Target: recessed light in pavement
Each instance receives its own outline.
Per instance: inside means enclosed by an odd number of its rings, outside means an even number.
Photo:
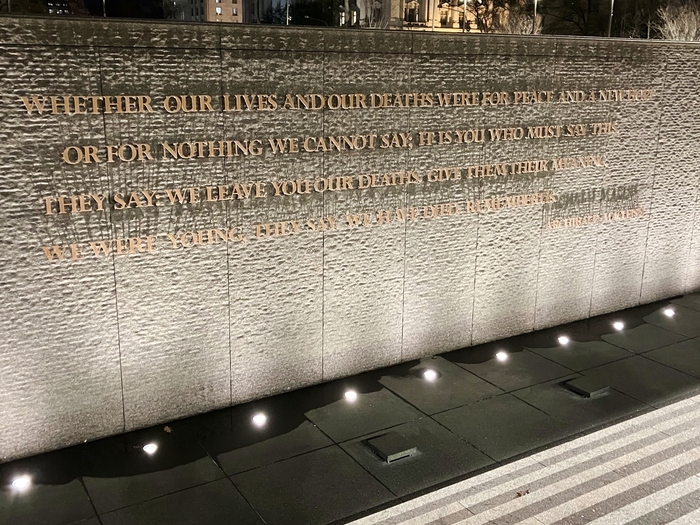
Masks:
[[[23,475],[14,479],[11,483],[12,487],[16,490],[21,492],[27,490],[31,485],[31,478],[27,475]]]
[[[354,390],[349,390],[344,393],[344,395],[345,399],[349,402],[353,403],[357,400],[358,396],[357,392]]]
[[[438,376],[438,374],[435,370],[429,369],[428,369],[423,372],[423,378],[431,382],[436,380]]]
[[[252,419],[253,424],[259,428],[265,426],[267,421],[267,416],[263,413],[259,413],[255,415],[254,415]]]

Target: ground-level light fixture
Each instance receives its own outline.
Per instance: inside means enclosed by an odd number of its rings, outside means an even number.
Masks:
[[[27,490],[31,485],[31,478],[27,475],[24,475],[17,477],[12,480],[11,485],[14,489],[21,492]]]
[[[348,402],[352,403],[356,401],[358,397],[357,391],[353,390],[349,390],[344,393],[344,397]]]
[[[558,341],[560,345],[566,346],[567,345],[570,343],[570,339],[569,337],[565,335],[562,335],[558,337]]]
[[[500,351],[496,353],[495,356],[498,361],[503,362],[507,361],[509,357],[508,353],[504,351]]]
[[[675,311],[674,309],[669,307],[663,310],[663,314],[667,317],[671,318],[675,315]]]
[[[618,331],[622,331],[623,330],[625,326],[623,322],[621,321],[615,321],[613,324],[613,328]]]
[[[254,425],[258,427],[264,427],[267,421],[267,416],[263,413],[258,413],[253,416],[252,421]]]
[[[438,378],[438,374],[435,370],[431,369],[428,369],[423,372],[423,378],[430,382],[434,381]]]
[[[149,443],[143,446],[143,450],[146,454],[151,455],[153,455],[158,449],[158,445],[154,443]]]

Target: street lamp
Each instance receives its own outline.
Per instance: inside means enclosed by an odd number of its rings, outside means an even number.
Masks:
[[[538,0],[534,0],[534,8],[533,23],[532,34],[534,35],[536,34],[537,16],[537,10]]]
[[[467,5],[469,0],[463,0],[464,7],[463,20],[463,32],[467,32]]]

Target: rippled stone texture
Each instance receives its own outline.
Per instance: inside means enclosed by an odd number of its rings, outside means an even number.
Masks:
[[[635,41],[284,28],[219,25],[0,18],[0,141],[0,291],[0,415],[0,462],[380,367],[580,319],[697,289],[700,285],[697,200],[700,159],[697,146],[700,107],[696,76],[699,45]],[[349,135],[431,131],[606,122],[616,122],[620,133],[591,136],[441,144],[428,147],[185,159],[156,159],[143,163],[64,164],[60,154],[68,145],[177,142],[200,140]],[[42,198],[53,195],[126,191],[410,172],[422,175],[421,183],[192,205],[115,210],[74,215],[44,214]],[[634,101],[416,107],[312,111],[220,112],[223,94],[448,93],[622,89],[655,88],[652,100]],[[215,112],[176,114],[27,115],[19,96],[28,95],[149,95],[158,100],[169,94],[211,96]],[[230,227],[244,228],[251,236],[255,224],[329,217],[337,219],[338,229],[168,250],[167,234]],[[428,183],[426,176],[433,169],[592,155],[604,156],[608,165]],[[164,241],[157,252],[47,263],[42,246],[157,234]],[[558,202],[464,214],[471,200],[550,192]],[[556,229],[552,221],[625,209],[644,208],[642,217]],[[375,216],[380,209],[393,218],[385,224],[349,228],[346,214]],[[461,212],[439,217],[425,205],[458,202]]]

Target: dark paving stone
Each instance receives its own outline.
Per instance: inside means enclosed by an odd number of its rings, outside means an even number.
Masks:
[[[529,350],[560,364],[574,371],[579,371],[587,369],[628,357],[634,355],[626,350],[602,341],[596,341],[580,342],[572,339],[567,345],[558,344],[554,347],[542,348],[527,347]]]
[[[591,329],[591,319],[587,319],[545,329],[522,335],[517,338],[523,347],[544,348],[554,347],[558,345],[558,338],[563,335],[567,336],[572,340],[583,342],[596,341],[600,339],[598,334],[613,331],[610,320],[606,318],[597,323],[595,331]]]
[[[693,294],[689,294],[679,298],[673,299],[669,302],[680,305],[684,307],[698,311],[700,311],[700,293],[695,293]]]
[[[309,388],[292,394],[298,404],[304,408],[306,417],[333,440],[337,442],[345,441],[420,418],[424,414],[385,388],[374,378],[369,379],[363,375]],[[349,401],[344,394],[349,391],[357,392],[357,398]]]
[[[226,476],[196,441],[187,437],[182,438],[174,432],[169,434],[158,427],[102,440],[82,447],[81,469],[83,473],[83,480],[97,511],[101,514],[218,479]],[[141,447],[148,443],[156,443],[159,449],[152,455],[146,454]]]
[[[496,460],[500,461],[561,440],[575,433],[575,429],[542,412],[511,395],[506,394],[432,416],[434,419],[476,446],[480,450]]]
[[[227,408],[210,412],[171,422],[166,425],[172,429],[172,433],[183,439],[202,439],[218,433],[222,433],[231,432],[233,428],[233,412],[249,405],[239,405],[239,406]],[[272,401],[285,396],[274,396],[264,401]]]
[[[566,389],[580,396],[587,398],[597,397],[606,393],[610,390],[609,386],[594,379],[589,377],[582,376],[567,380],[562,384]]]
[[[700,311],[693,310],[682,306],[672,304],[664,306],[643,318],[646,322],[688,337],[696,337],[700,336]],[[675,315],[669,318],[662,312],[668,307],[675,309]]]
[[[336,445],[240,474],[232,477],[236,486],[269,525],[310,525],[325,524],[377,506],[394,498],[392,494]]]
[[[633,328],[627,328],[619,332],[603,335],[602,338],[609,343],[636,353],[646,352],[684,340],[687,337],[650,324],[643,324]]]
[[[277,396],[272,398],[232,408],[230,412],[230,425],[211,430],[207,436],[200,437],[200,443],[218,462],[227,475],[231,475],[279,461],[333,444],[333,441],[306,419],[302,411],[285,396]],[[251,421],[255,415],[262,413],[267,417],[266,424],[260,428]]]
[[[247,525],[260,525],[264,523],[235,488],[229,479],[223,479],[184,490],[177,493],[155,499],[99,516],[103,525],[220,525],[224,524]]]
[[[608,384],[613,388],[637,400],[657,406],[679,398],[691,395],[700,388],[700,382],[695,378],[641,356],[635,356],[630,358],[612,363],[584,372],[584,375],[593,377]]]
[[[645,357],[700,379],[700,340],[696,339],[691,339],[652,351],[645,354]]]
[[[422,359],[401,375],[391,373],[392,369],[387,370],[386,375],[382,376],[379,382],[427,414],[433,414],[503,393],[503,391],[460,367],[440,357]],[[433,370],[439,375],[435,380],[429,381],[423,375],[426,370]]]
[[[396,432],[390,431],[372,437],[363,442],[386,463],[391,463],[414,455],[418,452],[417,447],[412,444],[404,437]]]
[[[87,495],[79,479],[75,449],[67,449],[0,465],[0,525],[65,525],[94,517],[95,513]],[[27,474],[32,480],[31,486],[25,491],[19,492],[12,488],[11,484],[14,479]]]
[[[586,398],[571,391],[563,385],[563,380],[556,381],[526,388],[511,394],[574,428],[578,431],[582,431],[614,422],[623,418],[632,417],[648,410],[649,406],[613,389],[609,389],[606,393],[590,398]]]
[[[506,391],[511,391],[547,381],[571,374],[571,370],[522,348],[514,343],[503,342],[507,344],[491,343],[442,355],[447,359],[487,381]],[[494,356],[501,351],[507,352],[509,358],[505,361],[500,361]]]
[[[87,495],[79,480],[74,480],[64,485],[35,485],[25,492],[20,494],[10,488],[4,483],[0,493],[0,524],[5,525],[64,525],[91,517],[96,516]]]
[[[388,464],[382,460],[363,443],[372,436],[368,436],[340,445],[349,454],[396,495],[404,496],[466,474],[493,464],[492,460],[439,424],[429,418],[425,418],[390,429],[400,435],[412,446],[417,447],[418,452],[413,456]]]
[[[71,523],[70,525],[101,525],[100,520],[96,517]]]

